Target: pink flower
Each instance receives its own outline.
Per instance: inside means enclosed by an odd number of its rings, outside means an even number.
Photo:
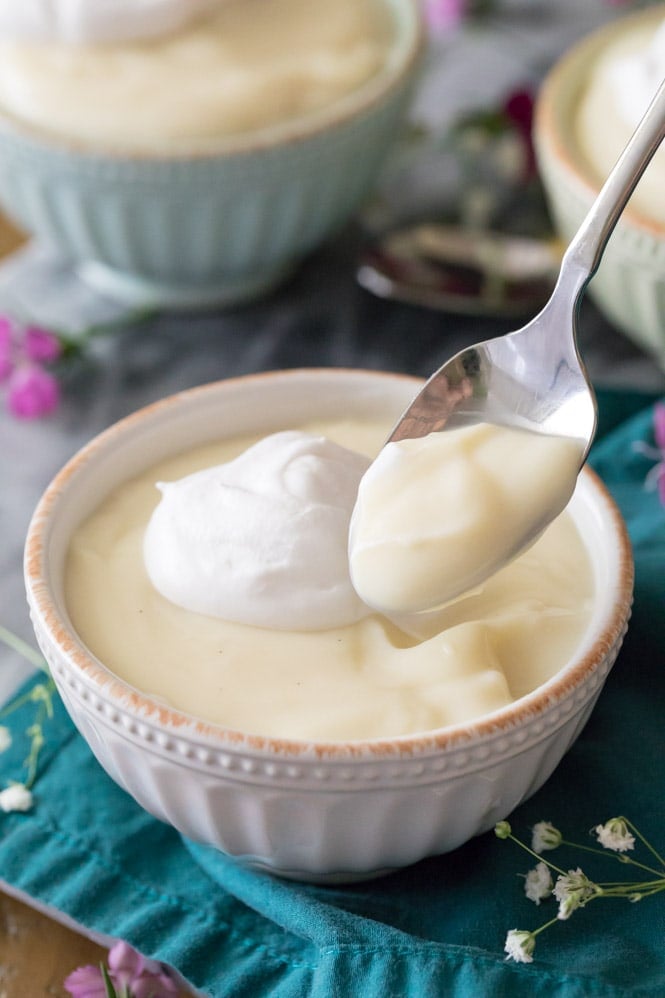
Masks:
[[[6,386],[6,406],[12,414],[22,419],[33,419],[52,413],[57,406],[60,398],[59,385],[53,374],[46,369],[48,365],[59,359],[63,350],[61,341],[55,334],[37,326],[23,326],[6,316],[0,315],[0,382]]]
[[[86,965],[78,968],[68,975],[64,982],[64,986],[73,998],[106,998],[107,992],[100,967],[91,965]]]
[[[176,985],[159,963],[147,960],[127,943],[120,941],[113,946],[109,953],[108,963],[111,978],[120,988],[125,987],[133,998],[169,998],[177,995]]]
[[[29,360],[39,363],[49,363],[58,359],[62,352],[62,346],[60,340],[51,332],[38,327],[27,327],[24,332],[23,347],[24,354]]]
[[[177,998],[177,985],[160,963],[146,959],[126,942],[120,941],[111,948],[108,957],[108,973],[119,998]],[[64,980],[64,986],[73,998],[106,998],[107,993],[101,968],[89,965],[78,968]]]
[[[458,26],[463,19],[467,5],[467,0],[424,0],[424,14],[428,25],[434,34],[442,34]]]
[[[35,364],[17,366],[10,375],[8,382],[7,405],[11,413],[20,419],[33,419],[51,413],[56,409],[60,399],[60,391],[58,382],[54,375]]]

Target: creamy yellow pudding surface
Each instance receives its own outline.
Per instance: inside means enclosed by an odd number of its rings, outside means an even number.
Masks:
[[[419,638],[374,613],[347,627],[311,632],[269,630],[225,621],[184,610],[162,597],[151,585],[144,566],[142,547],[146,526],[159,499],[155,481],[179,479],[196,470],[230,460],[255,441],[245,438],[202,447],[153,467],[115,491],[76,532],[71,543],[66,570],[66,599],[72,622],[89,649],[121,678],[152,696],[193,715],[235,729],[266,736],[326,740],[368,739],[425,731],[485,714],[527,693],[555,674],[570,657],[588,622],[593,590],[592,570],[582,541],[567,513],[562,514],[529,551],[496,575],[480,590],[437,613],[421,618]],[[305,429],[322,434],[347,447],[373,456],[386,438],[386,425],[348,422],[309,424]]]
[[[450,602],[478,586],[527,547],[566,506],[572,496],[582,462],[583,444],[579,440],[483,422],[388,443],[363,477],[351,522],[349,553],[351,576],[356,590],[368,605],[388,615],[426,611]]]
[[[95,145],[148,151],[199,145],[221,137],[248,132],[314,112],[356,90],[388,64],[394,33],[391,12],[384,0],[339,0],[324,4],[307,0],[233,0],[175,34],[149,39],[93,45],[70,45],[55,41],[42,42],[6,41],[0,46],[0,104],[14,116],[44,131]]]
[[[629,29],[614,38],[599,55],[589,72],[588,82],[581,97],[575,124],[575,134],[580,148],[600,184],[604,181],[625,147],[661,80],[665,75],[665,27],[653,21]],[[646,217],[665,224],[665,148],[660,147],[631,197],[631,206]]]

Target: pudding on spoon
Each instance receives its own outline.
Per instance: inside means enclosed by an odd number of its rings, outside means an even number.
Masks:
[[[363,601],[383,612],[415,613],[437,608],[487,580],[507,562],[529,548],[569,501],[595,432],[597,416],[595,398],[578,351],[576,332],[578,307],[586,286],[598,267],[609,237],[641,176],[665,136],[665,81],[658,91],[564,255],[557,286],[545,308],[524,328],[463,350],[435,372],[401,417],[382,451],[362,480],[351,524],[349,550],[352,581]],[[459,460],[464,451],[473,460]]]

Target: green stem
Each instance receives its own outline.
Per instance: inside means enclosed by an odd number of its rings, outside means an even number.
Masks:
[[[561,875],[565,876],[566,871],[557,866],[542,855],[536,852],[516,837],[511,832],[507,837],[519,846],[530,855],[540,862],[544,862],[548,867]]]
[[[661,855],[657,851],[630,820],[622,816],[621,815],[621,820],[625,821],[627,825],[640,840],[642,843],[651,853],[655,857],[662,867],[665,867],[665,861]]]
[[[48,667],[44,659],[39,653],[23,640],[0,624],[0,640],[34,665],[48,674]]]
[[[555,917],[538,928],[532,931],[531,934],[534,938],[536,936],[559,921],[558,917]]]
[[[577,849],[592,853],[601,856],[606,859],[612,859],[625,865],[630,865],[659,876],[662,872],[644,864],[625,853],[620,854],[606,848],[598,848],[567,840],[562,840],[561,845],[565,845],[571,848]],[[652,849],[658,859],[657,853]]]

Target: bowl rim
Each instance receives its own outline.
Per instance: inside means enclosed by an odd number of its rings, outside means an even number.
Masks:
[[[416,391],[423,379],[392,372],[346,368],[294,368],[239,376],[209,383],[170,395],[129,414],[95,436],[67,461],[43,492],[29,524],[24,553],[25,586],[31,610],[78,678],[122,713],[143,724],[151,724],[175,736],[221,750],[240,751],[271,757],[345,761],[361,756],[375,760],[421,756],[512,733],[515,728],[546,713],[548,709],[573,695],[602,665],[609,653],[622,639],[631,609],[634,573],[631,545],[623,518],[602,480],[587,466],[580,472],[599,500],[618,546],[616,585],[611,604],[593,641],[581,658],[571,661],[542,685],[507,706],[467,722],[405,735],[341,741],[317,741],[250,734],[197,717],[155,700],[116,675],[87,648],[68,619],[59,610],[56,598],[52,595],[46,565],[50,527],[72,483],[84,467],[143,424],[175,406],[186,406],[205,396],[250,385],[260,387],[266,379],[283,381],[333,379],[412,382]]]
[[[191,143],[182,146],[166,147],[151,151],[116,145],[107,146],[50,132],[22,120],[0,107],[0,133],[29,141],[35,146],[65,154],[84,156],[91,159],[102,158],[112,162],[169,163],[210,160],[220,157],[232,157],[267,151],[277,146],[296,145],[348,124],[355,119],[370,114],[404,86],[416,69],[426,44],[426,29],[418,0],[385,0],[394,16],[396,28],[386,65],[357,88],[313,112],[248,131]]]
[[[573,93],[562,99],[562,90],[572,79],[576,81],[574,92],[577,93],[594,61],[594,57],[611,41],[632,28],[665,18],[665,3],[656,5],[618,18],[585,36],[566,51],[547,73],[538,92],[534,112],[534,136],[537,143],[547,143],[548,151],[583,193],[589,204],[597,196],[601,187],[578,147],[572,130],[560,128],[562,115],[570,122],[570,101]],[[622,225],[629,223],[636,228],[659,238],[665,238],[665,223],[652,219],[629,203],[622,214]]]

